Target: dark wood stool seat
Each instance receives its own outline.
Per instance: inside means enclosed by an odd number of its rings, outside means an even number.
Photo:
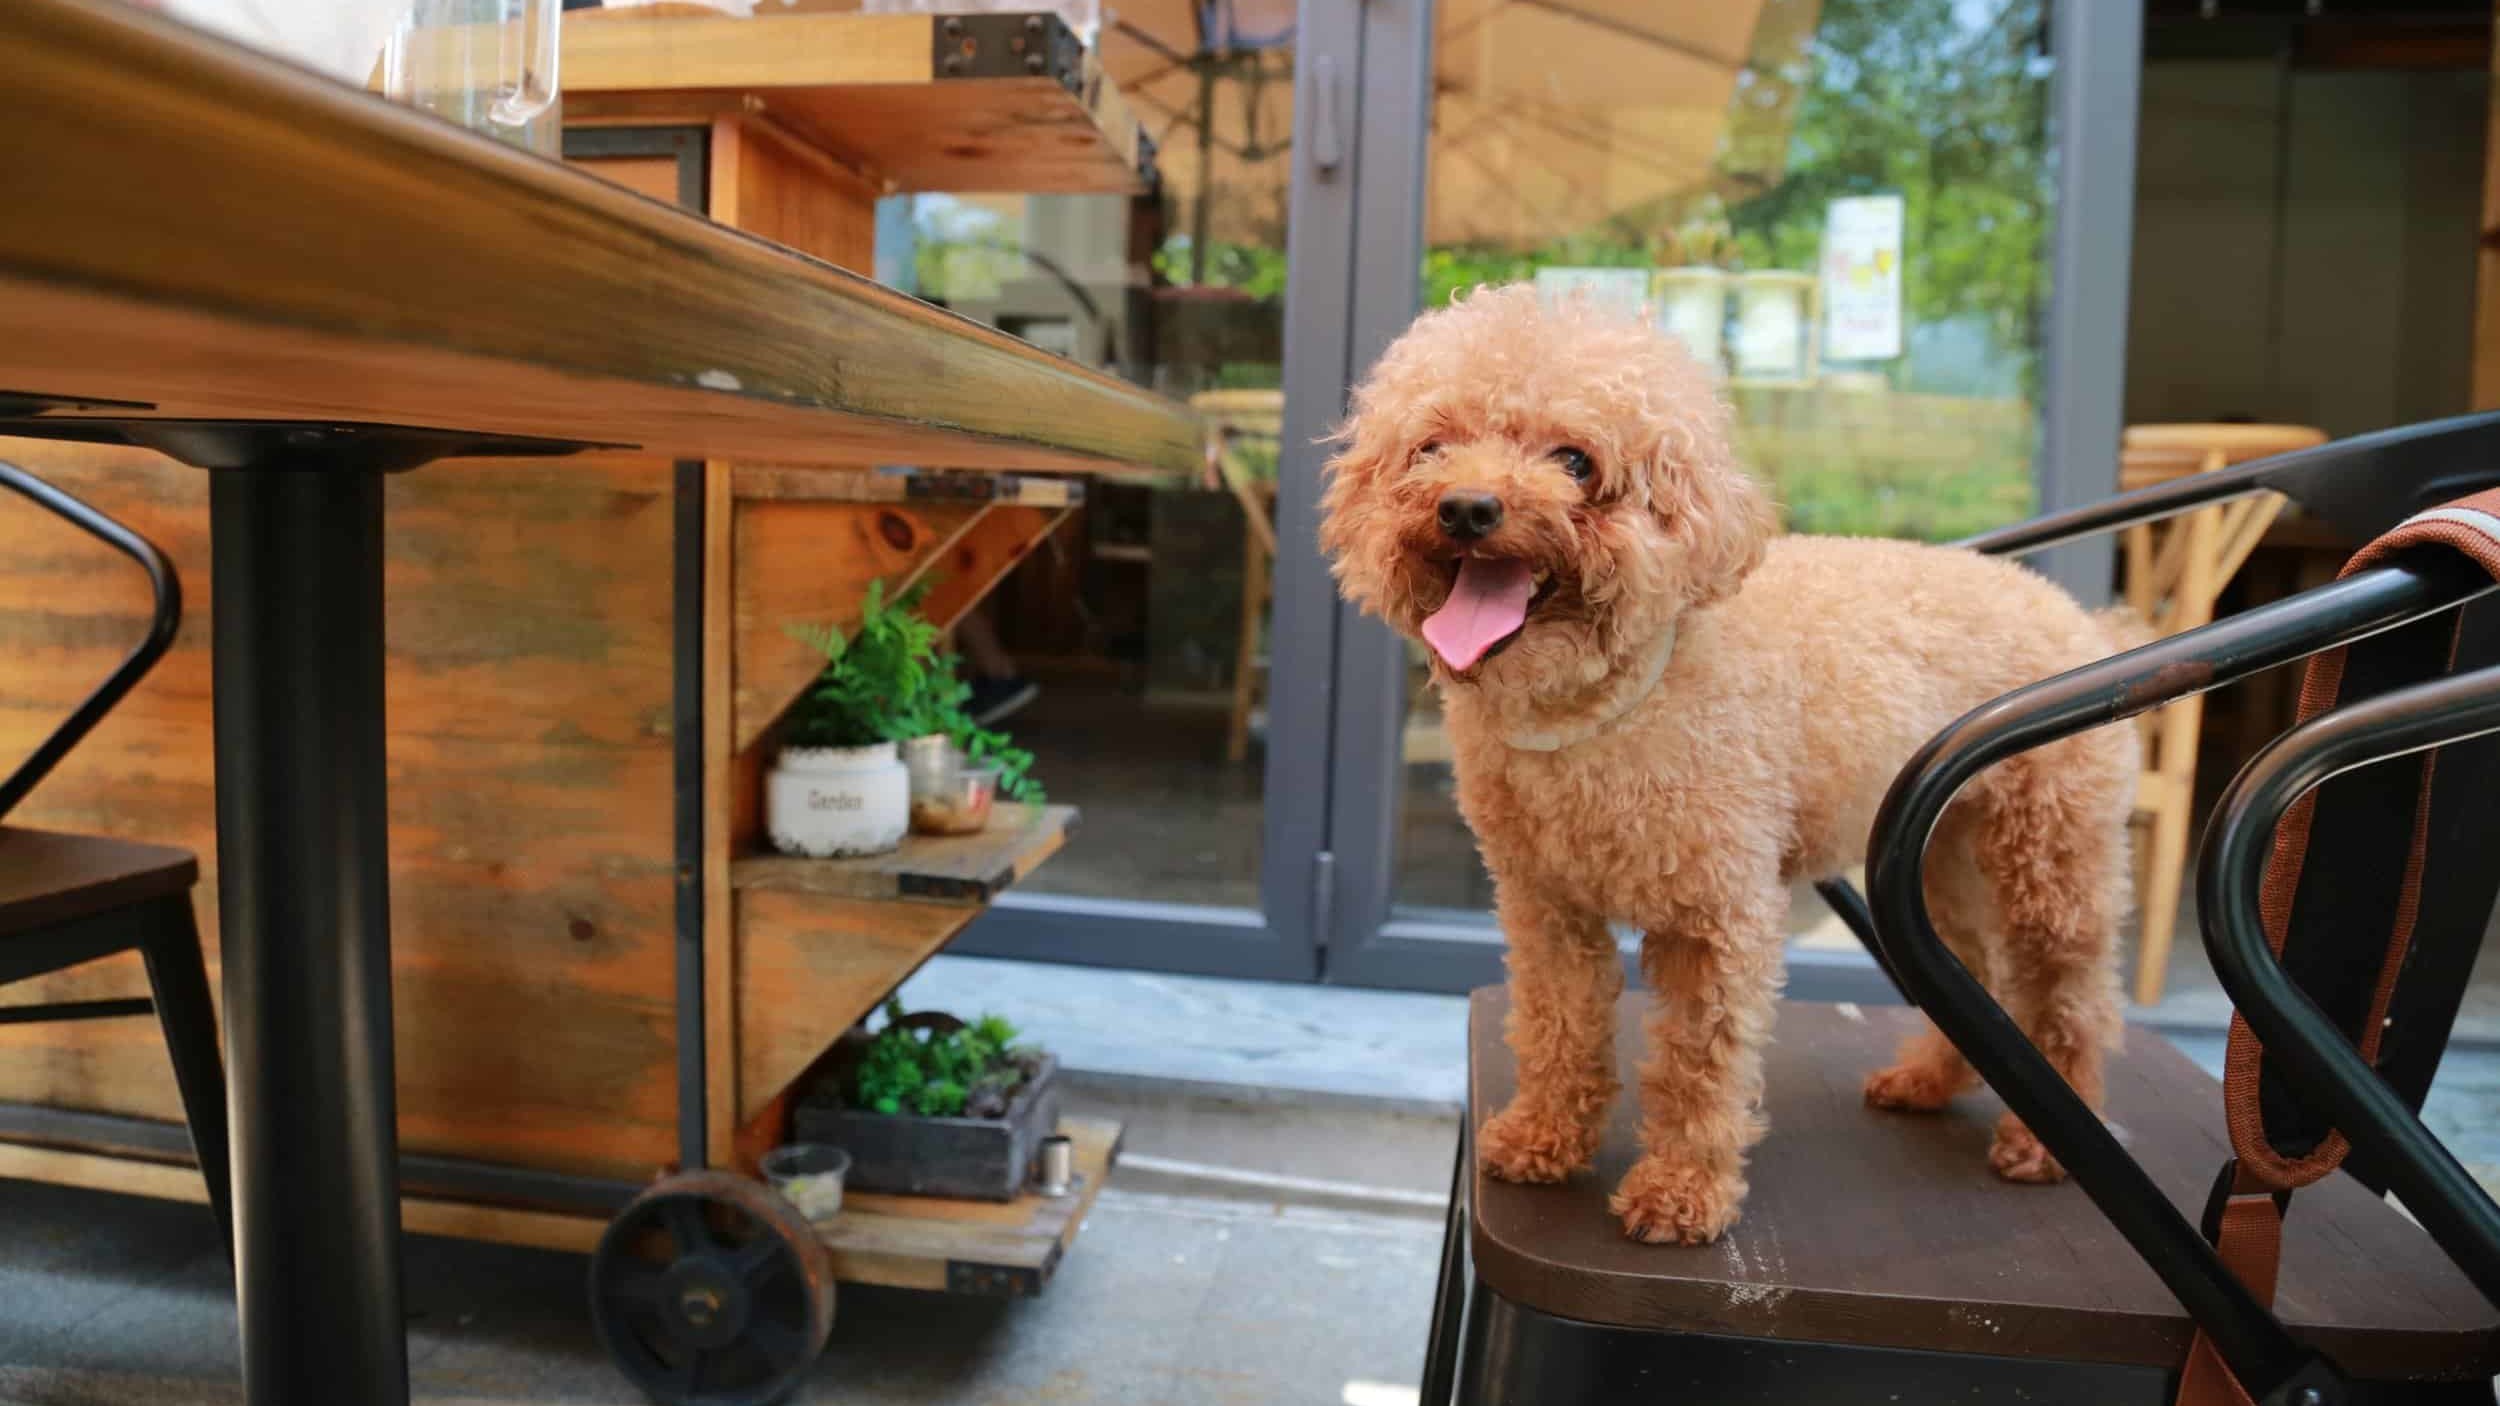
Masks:
[[[213,1214],[231,1245],[229,1144],[218,1033],[191,899],[198,863],[187,851],[124,840],[0,825],[0,987],[128,951],[143,957],[151,993],[149,998],[0,1004],[0,1024],[155,1015],[162,1028],[195,1154],[200,1164]]]
[[[0,825],[0,937],[69,921],[156,898],[187,894],[199,876],[195,857],[184,850],[123,840]],[[5,958],[0,958],[0,972],[6,972]]]
[[[1479,1299],[1499,1306],[1508,1327],[1469,1326],[1472,1365],[1522,1349],[1521,1314],[1622,1333],[1793,1345],[1788,1361],[1836,1347],[2029,1359],[2118,1367],[2075,1399],[2151,1400],[2187,1354],[2194,1326],[2176,1301],[2076,1186],[2026,1187],[1998,1181],[1984,1159],[2000,1104],[1982,1089],[1937,1115],[1888,1114],[1863,1107],[1861,1082],[1920,1021],[1909,1008],[1786,1003],[1780,1014],[1765,1070],[1770,1134],[1754,1154],[1744,1218],[1718,1243],[1705,1248],[1650,1247],[1626,1239],[1605,1200],[1636,1155],[1637,1100],[1629,1087],[1619,1100],[1594,1169],[1558,1186],[1510,1185],[1463,1165],[1460,1219]],[[2278,1304],[2287,1322],[2361,1379],[2477,1381],[2500,1371],[2500,1317],[2413,1222],[2348,1177],[2338,1176],[2297,1198],[2287,1227]],[[2193,1221],[2228,1150],[2217,1083],[2155,1033],[2137,1029],[2110,1068],[2108,1119],[2173,1200]],[[1480,990],[1471,1006],[1469,1129],[1503,1106],[1516,1087],[1513,1061],[1500,1036],[1506,993]],[[1618,1010],[1618,1057],[1627,1073],[1638,1066],[1642,999],[1631,995]],[[1567,1402],[1582,1398],[1566,1388],[1510,1394],[1481,1383],[1460,1400]],[[1973,1384],[1969,1363],[1943,1380]],[[2114,1395],[2131,1381],[2154,1394]],[[1593,1338],[1574,1352],[1605,1354]],[[1809,1399],[1769,1389],[1763,1399]]]

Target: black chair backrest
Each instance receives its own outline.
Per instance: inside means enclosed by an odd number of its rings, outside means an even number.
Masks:
[[[143,678],[172,643],[181,621],[180,582],[172,564],[157,547],[119,522],[15,465],[0,461],[0,486],[14,491],[132,558],[148,573],[153,595],[152,619],[146,635],[92,693],[0,783],[0,820],[23,799],[94,726]]]
[[[2266,1133],[2288,1150],[2314,1145],[2334,1125],[2367,1146],[2362,1171],[2387,1179],[2485,1292],[2500,1302],[2500,1213],[2413,1116],[2436,1069],[2500,876],[2493,840],[2500,765],[2470,706],[2483,676],[2419,685],[2430,674],[2500,660],[2500,583],[2454,551],[2414,549],[2325,586],[2043,681],[1974,710],[1924,746],[1901,773],[1878,816],[1869,851],[1868,909],[1848,915],[1867,927],[1888,972],[2034,1130],[2181,1301],[2238,1379],[2260,1398],[2336,1382],[2331,1366],[2293,1338],[2032,1046],[1989,993],[1944,947],[1926,910],[1921,882],[1925,847],[1948,803],[1974,775],[2004,758],[2336,647],[2349,646],[2356,708],[2396,710],[2370,737],[2445,746],[2425,813],[2422,765],[2381,766],[2334,777],[2316,799],[2312,854],[2292,900],[2283,967],[2274,967],[2250,891],[2244,913],[2216,884],[2225,863],[2210,851],[2200,871],[2208,939],[2239,999],[2271,970],[2282,979],[2267,1009]],[[2184,479],[1968,540],[1971,548],[2015,555],[2256,491],[2274,490],[2358,541],[2370,541],[2417,513],[2500,484],[2500,414],[2381,432]],[[2417,822],[2425,839],[2404,978],[2377,1072],[2357,1054],[2406,879]],[[2234,858],[2271,848],[2272,817],[2243,830]],[[2295,1009],[2311,998],[2330,1010],[2305,1029],[2273,1008]],[[2318,734],[2297,732],[2277,745],[2296,760]],[[2233,929],[2253,950],[2223,950]],[[2332,713],[2309,727],[2341,726]]]
[[[2168,481],[2098,503],[2050,514],[1965,539],[1956,545],[1991,554],[2016,556],[2166,517],[2193,507],[2263,491],[2281,493],[2303,511],[2356,544],[2370,542],[2411,515],[2500,484],[2500,413],[2485,413],[2389,429]]]

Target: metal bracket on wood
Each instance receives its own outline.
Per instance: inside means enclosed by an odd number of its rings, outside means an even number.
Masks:
[[[946,1267],[946,1291],[950,1294],[997,1298],[1023,1298],[1036,1296],[1040,1293],[1056,1260],[1055,1251],[1051,1262],[1039,1269],[1025,1267],[981,1264],[949,1260]]]
[[[953,14],[937,18],[933,28],[933,64],[938,77],[950,79],[1048,77],[1072,93],[1082,93],[1084,85],[1084,47],[1073,31],[1056,13]]]
[[[451,457],[549,457],[630,446],[546,439],[437,428],[353,423],[208,419],[173,417],[60,415],[23,407],[31,398],[0,394],[0,434],[58,441],[128,445],[153,450],[191,466],[206,469],[243,469],[284,460],[334,459],[386,473],[399,472]],[[85,407],[98,402],[53,401],[49,409]]]
[[[87,397],[65,397],[39,393],[0,390],[0,420],[27,418],[55,411],[146,410],[152,408],[151,403]]]

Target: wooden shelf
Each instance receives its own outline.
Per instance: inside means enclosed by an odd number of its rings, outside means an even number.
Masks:
[[[562,82],[567,123],[680,121],[741,113],[768,115],[888,191],[1135,194],[1145,189],[1152,147],[1124,96],[1057,14],[894,14],[816,13],[730,17],[653,17],[593,9],[568,13],[563,37]]]
[[[100,0],[22,0],[0,7],[0,52],[10,55],[11,82],[0,86],[0,129],[43,134],[0,153],[13,216],[0,223],[0,390],[137,404],[147,414],[214,419],[360,421],[644,448],[672,456],[828,465],[890,463],[1077,472],[1190,471],[1203,457],[1199,424],[1184,407],[833,267],[137,9]]]
[[[1047,806],[1037,815],[1002,799],[989,830],[961,837],[911,837],[894,853],[857,859],[821,860],[779,855],[755,856],[732,864],[732,885],[739,891],[778,891],[859,900],[913,900],[966,905],[986,904],[1061,848],[1077,821],[1079,811],[1073,806]]]
[[[1117,1122],[1063,1117],[1060,1130],[1072,1140],[1077,1183],[1068,1195],[1053,1199],[1032,1192],[1007,1203],[850,1193],[839,1216],[819,1229],[833,1254],[835,1274],[840,1281],[969,1294],[1017,1297],[1039,1293],[1074,1240],[1117,1159],[1122,1130]]]

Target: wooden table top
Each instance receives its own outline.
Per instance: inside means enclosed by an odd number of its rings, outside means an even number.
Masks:
[[[1786,1003],[1781,1007],[1765,1069],[1770,1133],[1754,1155],[1743,1219],[1707,1248],[1649,1247],[1627,1239],[1604,1202],[1635,1156],[1633,1096],[1620,1097],[1595,1169],[1556,1187],[1526,1187],[1473,1174],[1474,1257],[1485,1282],[1516,1301],[1567,1318],[1664,1330],[2160,1366],[2182,1362],[2193,1328],[2174,1298],[2075,1185],[2017,1186],[1996,1180],[1984,1157],[2001,1103],[1981,1090],[1940,1115],[1905,1116],[1865,1109],[1860,1085],[1920,1019],[1910,1008]],[[2352,1372],[2373,1376],[2489,1377],[2500,1364],[2500,1317],[2411,1221],[2341,1173],[2295,1196],[2286,1229],[2277,1308],[2289,1326]],[[2227,1151],[2219,1086],[2152,1030],[2134,1029],[2109,1070],[2109,1116],[2130,1152],[2193,1220]],[[1515,1089],[1514,1067],[1499,1035],[1507,995],[1488,988],[1471,1002],[1471,1118],[1500,1108]],[[1628,995],[1618,1013],[1618,1060],[1627,1073],[1638,1064],[1641,998]]]
[[[1189,470],[1203,453],[1196,420],[1185,408],[853,275],[150,14],[97,0],[14,0],[0,9],[10,81],[0,85],[0,184],[12,207],[0,226],[0,393],[137,403],[168,417],[384,423],[631,446],[686,457],[1107,472]]]

